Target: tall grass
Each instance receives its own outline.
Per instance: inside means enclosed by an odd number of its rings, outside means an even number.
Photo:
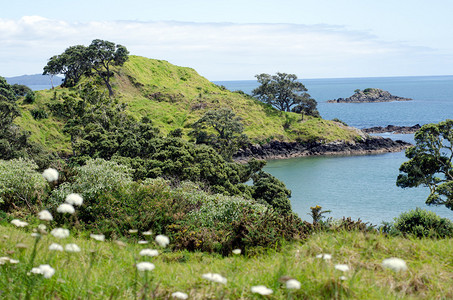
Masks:
[[[112,241],[102,242],[72,235],[63,241],[49,235],[44,235],[38,240],[30,235],[32,228],[14,228],[8,225],[0,227],[0,254],[20,261],[16,264],[6,263],[0,265],[0,297],[6,299],[23,299],[29,290],[31,299],[127,299],[146,298],[169,299],[172,293],[178,291],[188,294],[189,299],[258,299],[264,297],[251,291],[252,286],[263,285],[272,290],[271,299],[375,299],[452,298],[453,266],[450,250],[453,246],[453,240],[411,239],[399,237],[387,237],[378,233],[344,232],[319,233],[312,236],[304,243],[293,243],[285,245],[281,251],[267,250],[249,256],[237,255],[223,256],[198,252],[177,251],[173,252],[165,248],[161,248],[150,239],[150,243],[142,245]],[[408,271],[396,272],[382,268],[382,261],[390,257],[399,257],[407,262]],[[81,248],[81,252],[72,253],[47,250],[54,241],[63,244],[75,243]],[[47,264],[56,270],[52,278],[30,273],[31,267]],[[228,279],[226,284],[212,282],[202,277],[207,273],[216,273]],[[137,271],[135,264],[141,261],[149,261],[155,265],[155,269],[147,272]],[[157,248],[160,254],[155,257],[141,257],[138,252],[145,248]],[[284,282],[293,277],[302,284],[300,289],[288,290]],[[349,271],[343,272],[334,268],[338,263],[349,266]],[[315,256],[324,253],[332,254],[332,259],[326,260]],[[36,255],[30,263],[36,241]]]

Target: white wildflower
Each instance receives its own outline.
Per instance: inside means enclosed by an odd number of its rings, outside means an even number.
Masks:
[[[42,175],[48,182],[53,182],[58,180],[59,176],[59,174],[57,170],[52,168],[49,168],[43,171]]]
[[[389,258],[383,260],[382,265],[383,268],[387,268],[392,270],[396,272],[400,271],[404,271],[407,270],[407,266],[405,261],[401,259],[397,258]]]
[[[61,238],[65,238],[69,236],[69,231],[68,229],[60,228],[55,228],[50,232],[54,237]]]
[[[345,276],[340,276],[339,279],[343,281],[347,280],[347,277]]]
[[[136,265],[136,266],[139,271],[152,271],[155,267],[155,265],[149,262],[141,262]]]
[[[338,271],[346,272],[350,270],[349,266],[345,264],[337,264],[336,266],[335,264],[335,269],[340,270]]]
[[[131,234],[135,234],[138,233],[138,230],[136,229],[131,229],[127,231]]]
[[[17,227],[26,227],[28,224],[29,223],[16,219],[14,219],[10,222]]]
[[[144,249],[139,252],[140,257],[141,256],[149,256],[151,257],[158,256],[158,250],[150,249]]]
[[[202,278],[209,280],[213,282],[224,284],[225,284],[227,283],[227,279],[219,274],[215,273],[207,273],[202,275]]]
[[[18,264],[19,262],[19,260],[11,259],[8,261],[12,264]]]
[[[181,292],[177,291],[179,292],[175,292],[170,295],[174,298],[181,299],[188,299],[188,295],[185,293]]]
[[[28,247],[28,245],[23,243],[20,243],[16,244],[16,247],[19,249],[27,249]]]
[[[37,238],[41,237],[42,236],[38,233],[34,232],[35,233],[31,233],[31,236]]]
[[[105,241],[105,235],[101,234],[90,234],[90,237],[98,241]]]
[[[46,225],[42,224],[39,224],[37,228],[40,233],[42,234],[46,234],[46,227],[47,229]]]
[[[155,238],[156,243],[160,246],[162,247],[166,247],[169,243],[170,241],[168,237],[164,235],[157,235]]]
[[[67,244],[65,247],[65,251],[70,252],[79,252],[81,251],[80,247],[75,244]]]
[[[251,289],[252,293],[257,293],[264,296],[269,295],[273,293],[272,289],[266,288],[268,287],[261,285],[257,285],[259,286],[252,286]]]
[[[233,252],[232,253],[236,255],[240,255],[241,253],[241,249],[235,249],[231,251]]]
[[[8,257],[0,257],[0,265],[2,265],[10,261],[10,258]]]
[[[331,260],[332,259],[332,255],[330,254],[320,254],[316,255],[316,258],[321,258],[327,261],[327,260]]]
[[[48,249],[51,251],[63,251],[63,247],[60,245],[56,243],[52,243],[49,247]]]
[[[38,213],[38,216],[40,220],[48,221],[52,221],[53,220],[53,216],[51,214],[48,210],[42,210],[42,211]]]
[[[72,194],[67,195],[65,199],[65,202],[69,204],[77,206],[81,206],[83,202],[83,199],[79,194],[75,193],[70,193]]]
[[[144,236],[148,236],[152,235],[152,231],[144,231],[146,232],[142,232],[142,233]]]
[[[73,214],[75,211],[74,207],[70,204],[66,203],[62,203],[64,204],[59,205],[56,212],[63,213]]]
[[[149,242],[145,240],[141,240],[136,243],[143,245],[144,244],[148,244]]]
[[[32,268],[31,273],[38,274],[42,274],[44,278],[49,278],[53,276],[55,272],[55,269],[54,269],[47,264],[43,265],[41,265],[38,267]]]
[[[301,283],[295,279],[291,279],[287,281],[286,282],[286,288],[289,289],[300,289],[301,287]]]

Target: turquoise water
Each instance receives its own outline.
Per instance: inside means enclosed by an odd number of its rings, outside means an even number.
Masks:
[[[406,159],[403,152],[377,155],[332,157],[308,157],[269,161],[265,170],[283,181],[292,192],[291,202],[294,211],[303,219],[310,220],[308,214],[311,206],[320,205],[325,209],[333,211],[327,216],[339,218],[344,216],[362,220],[374,224],[379,224],[383,221],[391,221],[402,212],[420,207],[431,210],[444,217],[453,218],[453,212],[443,207],[426,206],[425,201],[429,193],[428,188],[402,189],[395,186],[399,167]],[[327,119],[338,118],[353,126],[361,128],[374,126],[427,124],[453,118],[453,76],[434,76],[428,77],[351,78],[345,79],[311,79],[303,81],[309,92],[318,102],[318,108],[322,116]],[[368,87],[379,88],[390,91],[394,95],[413,98],[413,101],[405,102],[351,104],[333,104],[325,103],[326,100],[352,95],[357,88],[363,89]],[[216,83],[224,86],[231,90],[242,90],[247,93],[257,86],[256,81],[227,81]],[[412,141],[414,135],[395,135],[387,134],[387,137]]]

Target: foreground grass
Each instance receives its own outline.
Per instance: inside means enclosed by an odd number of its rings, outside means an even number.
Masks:
[[[363,299],[403,299],[428,298],[451,299],[453,295],[453,258],[450,252],[453,245],[453,239],[436,240],[426,239],[419,240],[384,236],[372,233],[349,232],[321,233],[313,235],[304,243],[294,243],[283,246],[279,251],[269,250],[249,256],[233,255],[226,257],[205,253],[173,252],[167,249],[159,249],[160,256],[146,259],[137,254],[144,248],[158,248],[152,241],[144,246],[129,242],[121,246],[114,242],[98,242],[90,239],[70,237],[60,241],[50,235],[44,235],[37,244],[37,254],[32,267],[29,263],[35,241],[28,230],[2,226],[0,230],[0,255],[20,260],[18,264],[0,264],[0,299],[25,299],[28,286],[31,299],[98,299],[171,298],[171,293],[178,291],[187,293],[190,299],[258,299],[263,296],[251,293],[251,286],[264,285],[273,290],[268,299],[338,299],[342,298]],[[381,267],[382,259],[398,256],[407,262],[408,271],[396,273]],[[82,249],[79,253],[51,252],[47,247],[54,242],[61,244],[75,243]],[[47,263],[57,271],[48,279],[36,274],[26,275],[32,268]],[[147,274],[136,271],[135,262],[146,260],[151,261],[157,266]],[[281,281],[282,276],[289,276],[301,282],[301,289],[289,291]],[[213,283],[202,278],[203,273],[218,273],[227,278],[227,284]],[[334,268],[335,264],[346,264],[351,269],[344,273]],[[332,254],[332,260],[325,260],[315,257],[322,252]],[[27,249],[17,248],[18,244],[28,245]]]

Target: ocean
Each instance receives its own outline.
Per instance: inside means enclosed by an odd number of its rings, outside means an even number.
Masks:
[[[378,225],[384,221],[390,222],[401,213],[419,207],[433,211],[439,215],[453,220],[453,212],[443,206],[426,206],[425,201],[429,193],[428,189],[424,187],[405,189],[398,188],[395,183],[399,172],[399,166],[406,160],[404,152],[375,155],[328,157],[307,157],[268,161],[265,170],[283,181],[292,192],[291,202],[293,210],[303,219],[310,221],[308,214],[311,206],[319,205],[332,212],[326,215],[333,218],[349,217]],[[324,119],[338,118],[351,126],[362,128],[391,125],[408,126],[419,124],[436,123],[453,117],[453,76],[419,76],[413,77],[348,78],[338,79],[302,79],[310,95],[318,101],[318,110]],[[379,103],[326,103],[327,100],[352,96],[355,89],[364,89],[366,88],[378,88],[389,91],[393,95],[410,98],[414,101]],[[219,81],[213,82],[234,91],[241,90],[249,94],[259,84],[253,80],[244,81]],[[403,135],[383,134],[387,137],[409,141],[413,141],[413,135]]]

